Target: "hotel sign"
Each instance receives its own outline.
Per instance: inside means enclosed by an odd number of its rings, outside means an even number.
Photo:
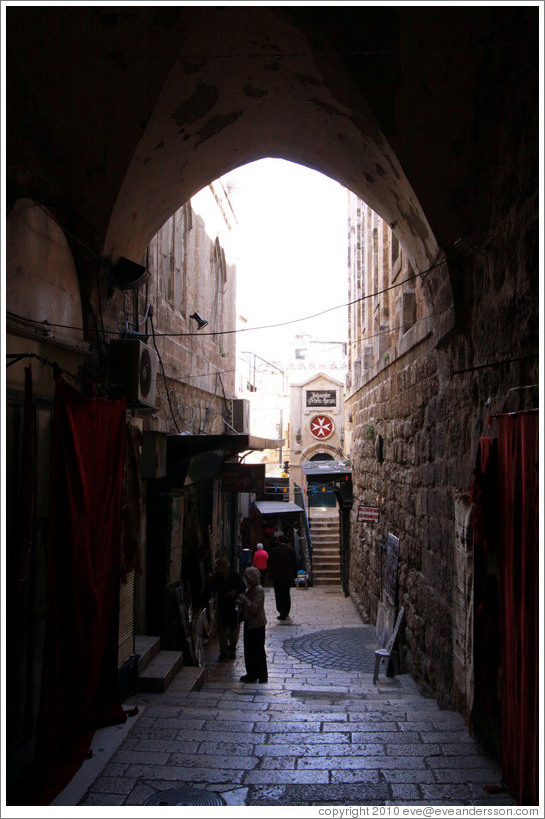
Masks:
[[[311,408],[320,407],[336,407],[336,390],[306,390],[306,406]]]

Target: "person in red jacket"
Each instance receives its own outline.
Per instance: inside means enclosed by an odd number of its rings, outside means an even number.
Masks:
[[[268,553],[264,548],[262,543],[257,543],[252,562],[253,566],[259,569],[261,578],[261,585],[265,588],[267,573]]]

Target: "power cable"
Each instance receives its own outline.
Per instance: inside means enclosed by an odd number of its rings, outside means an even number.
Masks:
[[[329,308],[311,315],[274,324],[220,331],[206,332],[199,331],[191,333],[158,332],[154,333],[154,337],[198,337],[225,335],[262,330],[271,329],[310,320],[321,316],[332,311],[349,307],[360,302],[383,294],[412,281],[416,278],[424,276],[433,270],[445,264],[447,260],[443,260],[418,273],[376,292],[364,295],[349,302]],[[70,325],[53,323],[46,320],[39,322],[29,319],[24,319],[32,322],[41,327],[56,327],[84,332],[83,328]],[[116,336],[123,334],[119,331],[104,330],[104,333]],[[17,318],[25,318],[14,313],[7,313]]]
[[[180,433],[180,430],[174,414],[169,391],[168,384],[165,372],[162,358],[157,347],[156,338],[152,314],[150,314],[149,317],[152,333],[152,339],[155,350],[158,357],[163,378],[168,402],[172,419],[177,432]]]

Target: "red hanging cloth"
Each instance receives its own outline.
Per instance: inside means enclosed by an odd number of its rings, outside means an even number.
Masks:
[[[520,805],[538,805],[539,705],[539,668],[540,654],[538,641],[539,587],[538,462],[538,412],[529,412],[499,415],[498,422],[499,528],[502,655],[502,760],[504,781]]]
[[[96,728],[126,721],[126,717],[119,699],[117,677],[118,609],[120,567],[121,516],[125,444],[125,402],[86,398],[59,378],[56,385],[52,441],[51,505],[47,561],[47,621],[39,724],[37,736],[33,801],[27,804],[49,804],[69,782],[83,762]]]

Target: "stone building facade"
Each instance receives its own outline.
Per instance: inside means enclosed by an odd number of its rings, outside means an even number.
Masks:
[[[228,224],[212,231],[188,201],[168,220],[150,242],[144,265],[129,268],[140,278],[124,288],[112,274],[104,275],[100,284],[108,298],[94,322],[99,334],[91,345],[83,339],[82,316],[86,310],[66,239],[48,209],[27,198],[18,200],[9,215],[7,227],[7,330],[6,427],[10,443],[6,456],[10,504],[7,525],[10,540],[18,525],[18,503],[35,506],[41,521],[32,534],[33,542],[26,560],[9,559],[10,584],[18,591],[10,596],[8,610],[11,620],[9,691],[24,689],[27,693],[10,717],[9,744],[12,762],[8,778],[18,778],[31,764],[38,712],[44,644],[46,581],[52,438],[56,377],[60,374],[89,405],[94,398],[112,406],[121,395],[126,402],[127,441],[133,440],[139,463],[130,475],[132,513],[123,512],[131,522],[131,552],[123,535],[123,569],[119,583],[119,610],[115,613],[118,638],[117,663],[120,691],[125,692],[135,685],[135,647],[139,635],[160,635],[162,648],[182,649],[165,615],[169,588],[184,584],[189,617],[198,611],[193,568],[206,553],[210,562],[217,550],[237,545],[238,495],[223,492],[220,470],[204,460],[193,476],[186,474],[188,459],[202,451],[190,449],[174,468],[178,476],[168,474],[169,444],[180,437],[187,441],[225,440],[235,395],[235,337],[231,332],[235,325],[236,267],[227,263]],[[32,477],[26,480],[26,498],[20,498],[22,450],[30,445],[29,433],[36,444],[31,457]],[[20,632],[30,622],[35,639],[27,642]],[[208,322],[201,330],[191,314],[197,312]],[[146,360],[146,392],[142,388],[142,364]],[[31,411],[33,432],[28,432]]]
[[[290,388],[291,397],[290,406],[289,446],[290,484],[296,483],[305,490],[306,484],[302,466],[303,462],[323,458],[341,460],[345,457],[344,442],[344,402],[343,398],[344,384],[323,373],[318,373],[299,384],[292,384]]]
[[[399,646],[403,670],[409,672],[446,707],[457,707],[469,719],[472,711],[474,663],[485,662],[473,652],[474,576],[470,494],[474,478],[480,436],[495,434],[494,412],[535,406],[537,397],[533,355],[514,360],[515,347],[507,354],[498,335],[493,343],[489,312],[500,317],[506,295],[499,286],[494,298],[479,300],[469,293],[465,309],[475,315],[472,340],[450,333],[437,345],[432,329],[438,317],[430,313],[423,286],[427,271],[413,271],[392,231],[358,198],[351,195],[349,272],[350,332],[346,404],[348,438],[353,472],[354,504],[351,515],[349,590],[365,622],[375,623],[381,599],[387,534],[399,537],[397,604],[405,606],[405,626]],[[483,252],[473,251],[470,259],[454,252],[449,262],[454,266],[471,262],[482,267],[481,285],[498,277],[503,262]],[[358,522],[358,504],[380,508],[379,523]],[[486,366],[471,366],[476,359]],[[485,342],[485,326],[490,328]]]
[[[158,400],[157,413],[146,421],[163,431],[197,434],[223,433],[231,411],[227,399],[235,396],[235,336],[231,331],[235,328],[236,312],[236,266],[227,262],[229,223],[218,235],[188,202],[169,219],[152,240],[148,248],[149,286],[146,293],[140,292],[141,302],[146,298],[155,305],[155,344],[165,366],[166,381],[158,371]],[[209,323],[201,329],[191,316],[195,312]],[[146,305],[141,303],[141,313],[145,315]],[[171,407],[167,398],[167,383],[168,387]]]

